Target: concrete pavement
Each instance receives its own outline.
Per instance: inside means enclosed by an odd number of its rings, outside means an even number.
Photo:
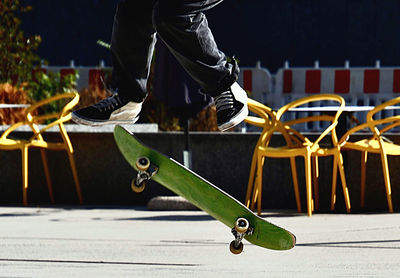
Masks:
[[[245,242],[244,252],[240,255],[232,255],[227,246],[232,239],[230,229],[201,211],[150,211],[144,208],[134,207],[108,207],[104,208],[88,207],[0,207],[0,277],[400,277],[400,219],[398,214],[316,214],[310,217],[292,212],[266,212],[262,215],[271,222],[286,228],[297,235],[298,245],[290,251],[274,251],[261,248]]]

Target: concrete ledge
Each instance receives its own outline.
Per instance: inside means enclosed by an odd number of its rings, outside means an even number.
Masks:
[[[74,124],[66,124],[65,127],[68,133],[113,133],[115,125],[111,125],[97,126],[96,127]],[[124,127],[133,132],[138,133],[147,133],[158,132],[158,124],[133,124],[131,125],[121,125]],[[31,132],[31,128],[28,126],[21,126],[15,131],[22,132]],[[47,130],[47,132],[59,132],[57,125]],[[4,131],[10,127],[10,125],[0,125],[0,132]],[[46,125],[39,125],[38,124],[39,128],[44,128]]]

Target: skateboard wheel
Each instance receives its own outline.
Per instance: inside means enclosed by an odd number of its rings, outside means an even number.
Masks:
[[[136,167],[137,167],[139,171],[146,171],[150,166],[150,160],[146,157],[139,157],[136,161]]]
[[[233,240],[230,244],[230,249],[231,253],[236,254],[234,255],[240,254],[243,250],[244,245],[243,244],[241,241],[236,248],[235,244],[236,246],[236,242],[234,241]]]
[[[243,218],[238,218],[236,221],[235,226],[235,230],[239,233],[246,233],[249,228],[249,223],[247,219]]]
[[[132,191],[137,192],[135,193],[140,193],[144,191],[146,185],[144,181],[142,181],[138,186],[136,183],[136,179],[133,179],[131,183],[131,187]]]

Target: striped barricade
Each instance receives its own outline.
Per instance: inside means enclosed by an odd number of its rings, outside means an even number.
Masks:
[[[267,103],[268,96],[272,93],[273,87],[273,77],[267,69],[261,67],[259,63],[257,63],[256,67],[241,67],[239,75],[238,82],[244,90],[246,90],[251,98],[258,101],[262,103]],[[242,129],[249,131],[254,131],[258,130],[258,128],[245,123],[242,124]]]
[[[241,68],[239,74],[238,83],[249,93],[250,97],[262,103],[266,103],[267,96],[271,94],[273,87],[273,80],[272,76],[268,70],[264,68],[263,69],[258,63],[257,66],[252,68],[250,67],[245,67]]]
[[[330,93],[342,95],[345,99],[347,105],[370,106],[375,106],[399,95],[400,91],[400,68],[383,68],[280,68],[275,76],[275,86],[272,94],[267,98],[267,102],[271,103],[272,107],[279,107],[293,100],[310,94],[321,93]],[[356,114],[358,121],[365,121],[366,112],[360,112]],[[306,131],[319,130],[319,127],[303,127]],[[392,109],[391,111],[385,111],[385,117],[395,113]],[[294,112],[292,117],[296,116]]]

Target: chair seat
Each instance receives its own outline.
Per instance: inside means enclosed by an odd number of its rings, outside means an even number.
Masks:
[[[365,139],[354,142],[346,142],[344,146],[342,146],[342,149],[349,150],[353,150],[366,151],[372,153],[380,153],[381,151],[381,147],[378,140],[376,139]],[[400,155],[400,146],[390,142],[383,141],[383,147],[387,155]]]
[[[25,143],[25,141],[23,140],[17,139],[1,138],[0,141],[1,149],[6,150],[12,150],[21,149],[21,148]]]
[[[306,155],[306,150],[303,146],[296,148],[298,147],[292,147],[284,146],[282,147],[269,147],[263,148],[265,147],[260,147],[259,150],[260,151],[267,154],[268,157],[278,158],[282,158],[282,152],[284,152],[285,153],[285,157],[291,157],[302,156]]]
[[[0,145],[2,150],[17,150],[23,148],[24,146],[27,147],[45,148],[50,149],[64,149],[65,144],[63,143],[48,142],[41,140],[33,140],[17,139],[1,138],[0,141]]]
[[[340,150],[333,148],[319,148],[314,152],[316,153],[312,156],[320,156],[322,157],[327,156],[331,156],[336,154],[341,151]]]

